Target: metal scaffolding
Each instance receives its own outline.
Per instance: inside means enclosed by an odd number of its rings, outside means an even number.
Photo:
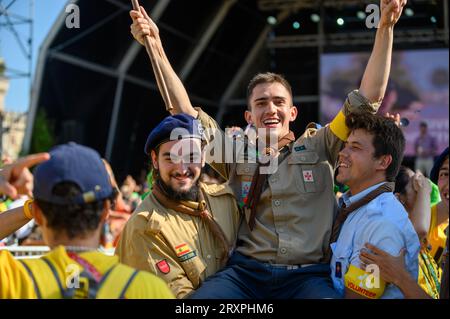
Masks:
[[[342,46],[369,45],[373,43],[374,37],[374,33],[365,31],[352,31],[344,33],[331,33],[325,34],[322,30],[315,34],[297,35],[281,35],[267,40],[267,46],[272,49],[289,48],[316,47],[320,45],[331,46],[335,47]],[[413,5],[426,4],[432,4],[440,6],[443,13],[443,19],[444,23],[441,29],[426,27],[422,28],[418,27],[407,30],[397,30],[395,34],[395,43],[441,43],[448,46],[449,36],[448,5],[448,0],[439,1],[421,0],[414,0]],[[320,11],[320,16],[326,16],[325,10],[331,8],[360,7],[375,2],[372,0],[323,0],[319,1],[315,0],[259,0],[258,5],[260,10],[265,11],[287,10],[294,13],[300,9],[315,9]]]
[[[33,57],[33,39],[34,17],[34,0],[20,0],[23,2],[27,2],[28,10],[28,15],[18,14],[14,5],[21,1],[15,0],[0,0],[0,32],[3,28],[8,32],[10,32],[15,40],[15,44],[27,62],[23,68],[16,69],[11,67],[6,64],[0,75],[0,76],[4,76],[8,79],[28,79],[29,86],[31,95],[31,80]],[[4,127],[3,123],[5,118],[4,110],[0,110],[0,158],[3,154],[3,135],[12,129],[9,127]],[[19,121],[21,116],[26,114],[22,114],[14,121]],[[2,48],[2,43],[0,38],[0,48]],[[8,46],[8,50],[15,49]]]
[[[23,56],[27,61],[27,65],[22,69],[15,69],[6,65],[5,75],[10,79],[27,78],[31,81],[33,57],[33,53],[34,13],[34,0],[0,0],[0,30],[4,29],[12,34],[15,40],[15,44]],[[14,5],[20,2],[26,2],[28,9],[28,15],[19,14],[15,11],[17,6]],[[2,45],[1,40],[0,42],[0,48]]]
[[[314,8],[319,9],[320,7],[333,8],[341,8],[351,6],[359,6],[376,3],[376,1],[370,0],[324,0],[320,1],[316,0],[259,0],[258,5],[261,11],[291,10],[295,10],[307,8]],[[427,3],[431,0],[414,0],[414,3],[418,4],[421,3]]]

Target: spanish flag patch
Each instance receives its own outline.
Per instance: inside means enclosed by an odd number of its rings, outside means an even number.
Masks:
[[[191,250],[187,243],[183,243],[175,247],[177,257],[180,257],[190,252],[191,252]]]
[[[187,243],[183,243],[175,247],[176,254],[179,259],[180,262],[183,262],[188,260],[197,256],[196,252],[191,250],[191,249]]]

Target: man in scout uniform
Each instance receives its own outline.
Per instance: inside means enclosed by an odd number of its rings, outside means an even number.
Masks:
[[[23,214],[28,220],[34,216],[37,223],[41,226],[44,239],[52,251],[41,258],[17,260],[7,251],[0,251],[0,299],[35,298],[42,299],[69,298],[105,298],[109,299],[122,298],[130,299],[141,298],[174,298],[166,284],[160,279],[149,273],[137,270],[119,263],[116,256],[107,256],[98,251],[101,231],[115,194],[104,165],[98,153],[91,149],[72,143],[55,147],[50,152],[50,158],[35,169],[33,194],[35,199],[26,202],[23,208],[4,213],[8,220],[13,223],[21,222],[18,214]]]
[[[156,274],[165,280],[177,298],[184,298],[198,288],[202,281],[223,267],[236,240],[240,214],[231,189],[223,185],[201,183],[199,180],[202,169],[205,163],[202,148],[202,129],[199,121],[185,114],[166,117],[149,135],[144,151],[150,158],[153,167],[154,183],[152,191],[137,208],[127,223],[121,236],[116,252],[123,263]]]
[[[248,109],[245,113],[246,122],[267,136],[276,135],[278,140],[278,146],[271,145],[259,154],[269,156],[269,162],[275,162],[279,166],[269,174],[262,173],[263,165],[250,161],[226,163],[221,158],[210,163],[229,183],[240,205],[244,207],[246,222],[241,223],[236,250],[225,269],[206,280],[192,297],[199,298],[316,298],[337,297],[329,278],[328,251],[333,218],[337,205],[333,191],[333,173],[339,151],[348,135],[344,117],[352,113],[376,113],[384,95],[390,70],[394,26],[400,16],[406,0],[381,1],[381,17],[372,54],[367,65],[359,90],[350,93],[344,106],[332,123],[321,129],[309,128],[298,140],[289,129],[289,124],[296,119],[298,111],[293,104],[292,90],[289,84],[282,76],[271,73],[259,74],[252,79],[248,88]],[[156,46],[156,60],[168,87],[173,109],[171,114],[186,113],[199,119],[205,128],[219,128],[215,120],[198,108],[193,108],[186,91],[170,64],[164,52],[157,28],[141,6],[140,11],[130,11],[133,20],[132,35],[143,45],[145,36],[150,36],[152,45]],[[213,141],[224,141],[227,137],[215,136]],[[242,157],[254,159],[249,151]],[[222,149],[221,145],[215,145],[216,149]],[[260,134],[259,142],[264,140]]]
[[[331,240],[332,258],[331,262],[332,278],[335,289],[345,298],[403,298],[401,291],[393,285],[386,285],[381,278],[378,269],[365,269],[359,258],[360,253],[366,243],[376,246],[396,256],[403,248],[407,251],[404,257],[407,270],[414,279],[418,277],[418,253],[420,249],[420,244],[418,236],[403,205],[399,202],[393,193],[395,186],[394,182],[402,162],[405,144],[405,139],[401,130],[393,120],[376,115],[347,116],[347,125],[351,130],[344,149],[339,154],[338,173],[336,179],[339,183],[346,185],[350,188],[340,199],[340,208],[332,230]]]

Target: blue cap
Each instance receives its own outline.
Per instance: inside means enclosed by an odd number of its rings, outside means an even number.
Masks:
[[[203,128],[200,121],[189,115],[185,114],[179,114],[167,117],[152,130],[148,137],[144,150],[144,152],[148,155],[161,144],[173,140],[177,140],[187,138],[193,138],[202,139],[203,133]]]
[[[438,157],[435,161],[432,169],[430,175],[430,179],[433,183],[437,184],[438,180],[439,174],[440,169],[444,162],[446,157],[449,155],[449,148],[447,147]]]
[[[33,194],[36,199],[55,204],[62,205],[90,203],[102,200],[109,197],[113,194],[113,190],[108,173],[100,156],[96,151],[90,148],[72,142],[57,146],[50,150],[50,159],[36,167],[34,174],[34,185]],[[81,194],[70,199],[65,198],[52,194],[53,187],[62,182],[71,182],[77,185],[81,190]]]

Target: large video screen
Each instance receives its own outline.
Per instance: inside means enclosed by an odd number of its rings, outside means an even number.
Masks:
[[[398,113],[409,121],[409,125],[403,129],[407,142],[405,156],[414,156],[414,141],[419,133],[419,126],[421,122],[427,122],[429,133],[437,139],[439,153],[449,144],[449,49],[433,49],[429,50],[399,51],[394,52],[389,83],[380,111],[381,114],[389,113]],[[320,112],[322,124],[329,123],[342,106],[348,92],[358,88],[369,57],[368,53],[341,53],[337,54],[324,54],[321,58],[321,107]]]

